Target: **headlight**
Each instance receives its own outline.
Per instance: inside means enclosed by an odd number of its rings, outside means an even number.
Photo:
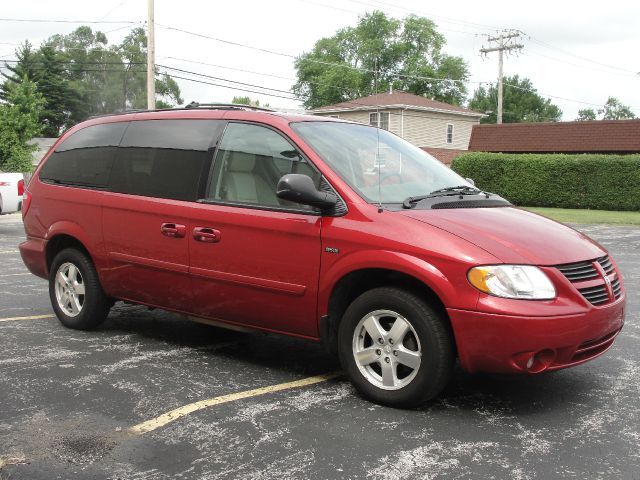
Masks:
[[[500,297],[520,299],[532,299],[536,300],[551,299],[556,298],[556,292],[554,286],[544,272],[537,267],[528,265],[497,265],[493,266],[481,266],[472,268],[468,273],[468,279],[473,286],[483,292]]]

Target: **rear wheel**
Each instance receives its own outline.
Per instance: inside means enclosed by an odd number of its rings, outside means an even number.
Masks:
[[[417,295],[398,288],[384,287],[371,290],[358,297],[347,309],[340,325],[338,343],[341,364],[361,394],[374,402],[396,407],[413,407],[425,403],[440,393],[449,380],[455,356],[453,342],[446,320]]]
[[[52,305],[55,312],[62,324],[69,328],[86,330],[94,328],[104,321],[108,314],[111,306],[110,302],[102,290],[97,273],[90,259],[85,253],[73,248],[69,248],[61,251],[56,255],[50,269],[49,282],[49,292]]]

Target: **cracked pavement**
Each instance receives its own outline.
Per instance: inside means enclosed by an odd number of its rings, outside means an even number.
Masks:
[[[126,432],[130,426],[195,401],[276,384],[338,370],[338,365],[319,345],[278,336],[227,331],[187,321],[166,312],[118,303],[103,326],[91,332],[66,330],[53,318],[0,322],[0,480],[13,479],[322,479],[511,478],[640,479],[640,300],[640,228],[593,225],[576,227],[602,243],[617,261],[625,281],[628,299],[627,323],[612,349],[600,358],[571,369],[529,377],[469,375],[456,368],[452,382],[440,398],[418,410],[395,410],[363,401],[344,378],[219,405],[201,410],[139,437]],[[19,216],[0,217],[0,253],[0,279],[0,318],[51,314],[46,281],[27,274],[16,247],[24,236]]]

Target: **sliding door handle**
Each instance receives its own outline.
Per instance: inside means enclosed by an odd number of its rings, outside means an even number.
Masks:
[[[193,231],[193,236],[195,240],[205,243],[218,243],[221,239],[221,232],[215,229],[208,227],[195,227]]]
[[[186,233],[186,227],[187,226],[173,223],[162,223],[160,229],[161,234],[168,237],[177,238],[181,238],[185,237]]]

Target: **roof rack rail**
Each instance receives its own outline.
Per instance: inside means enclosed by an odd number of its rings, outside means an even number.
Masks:
[[[226,103],[200,103],[193,101],[183,107],[160,108],[151,110],[147,109],[138,109],[122,110],[111,113],[89,116],[85,120],[121,115],[140,113],[160,112],[182,110],[188,110],[200,108],[236,110],[252,110],[270,112],[276,112],[276,110],[260,107],[242,104]]]
[[[271,112],[276,111],[272,109],[243,104],[229,103],[201,103],[193,101],[185,106],[184,109],[208,108],[213,109],[252,110]]]

